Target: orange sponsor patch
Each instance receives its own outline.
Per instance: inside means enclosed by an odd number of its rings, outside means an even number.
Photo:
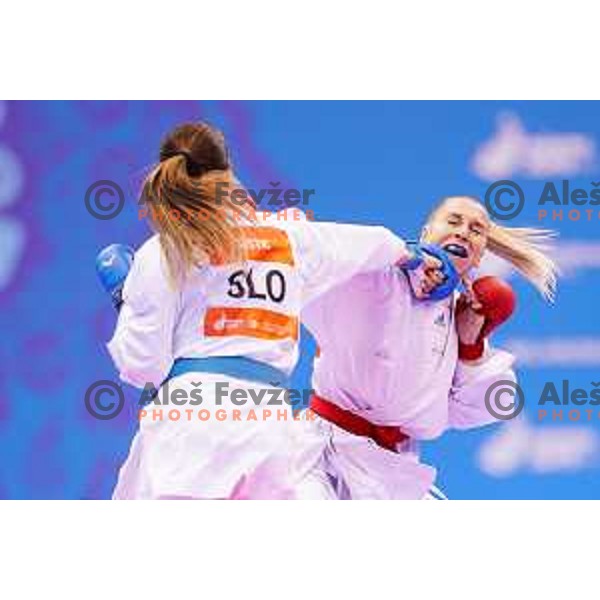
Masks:
[[[206,311],[204,322],[204,335],[221,337],[234,336],[242,336],[268,340],[279,340],[289,338],[298,340],[299,324],[297,318],[280,313],[264,309],[252,308],[212,307]]]
[[[245,227],[240,229],[244,237],[248,259],[256,261],[281,263],[294,266],[294,259],[291,245],[287,233],[279,229],[271,227]]]

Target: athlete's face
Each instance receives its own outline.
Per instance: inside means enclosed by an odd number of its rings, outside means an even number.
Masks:
[[[428,222],[423,230],[422,241],[438,245],[448,250],[452,260],[460,275],[465,274],[470,268],[479,266],[482,257],[486,247],[490,224],[490,220],[483,206],[472,199],[465,197],[452,197],[445,201]]]

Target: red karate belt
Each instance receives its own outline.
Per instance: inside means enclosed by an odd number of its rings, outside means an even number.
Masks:
[[[363,417],[341,408],[333,403],[315,394],[311,396],[309,407],[312,411],[325,420],[336,425],[342,429],[357,436],[366,437],[371,439],[380,446],[393,452],[397,452],[397,445],[410,438],[398,426],[392,426],[376,425]]]

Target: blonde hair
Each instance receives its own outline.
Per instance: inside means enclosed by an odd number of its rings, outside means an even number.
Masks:
[[[507,261],[512,265],[533,285],[537,288],[547,302],[553,303],[555,298],[559,271],[557,266],[551,255],[553,243],[557,236],[556,231],[539,228],[501,226],[491,220],[488,215],[490,226],[486,246],[486,250]],[[446,202],[456,196],[444,198],[437,206],[431,214],[428,220],[432,219]],[[477,204],[487,214],[487,210],[478,198],[470,196],[459,196],[467,198]]]
[[[557,235],[555,231],[540,228],[512,227],[501,226],[492,222],[488,236],[486,249],[510,263],[527,279],[538,289],[547,302],[553,303],[555,299],[557,284],[558,269],[555,262],[549,254],[551,244]]]
[[[238,205],[233,203],[228,192],[239,186],[231,170],[227,151],[222,133],[204,123],[182,125],[168,135],[161,145],[160,162],[145,180],[140,201],[148,207],[151,224],[158,233],[172,283],[179,283],[193,267],[203,263],[219,264],[242,261],[245,254],[243,239],[238,224],[249,212]]]

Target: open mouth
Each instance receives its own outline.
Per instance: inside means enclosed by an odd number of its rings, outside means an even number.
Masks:
[[[467,248],[461,244],[455,243],[450,243],[443,246],[444,250],[453,255],[464,259],[468,258],[469,253]]]

